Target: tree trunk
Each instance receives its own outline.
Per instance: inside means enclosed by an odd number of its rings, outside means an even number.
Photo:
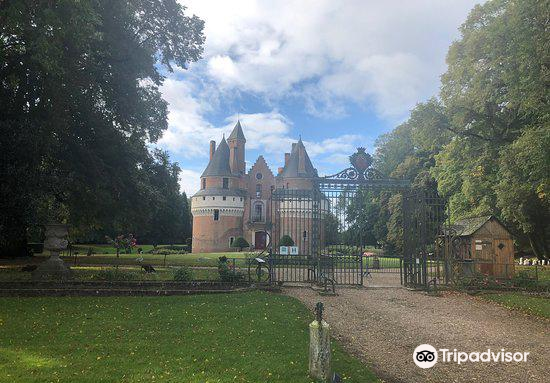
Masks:
[[[540,260],[545,259],[549,259],[548,249],[544,235],[540,236],[534,233],[528,233],[527,236],[532,250],[536,257]]]

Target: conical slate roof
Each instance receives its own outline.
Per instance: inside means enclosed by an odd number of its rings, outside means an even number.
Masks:
[[[246,143],[246,139],[243,132],[240,122],[240,120],[238,120],[233,130],[228,138],[228,140],[232,140],[236,139],[245,141]]]
[[[202,174],[201,177],[210,176],[230,176],[232,175],[229,163],[230,155],[230,150],[228,145],[224,137],[215,151],[212,158],[209,163],[207,167]]]
[[[286,178],[314,178],[318,176],[317,170],[313,166],[301,139],[301,137],[296,145],[294,145],[288,161],[279,177]]]

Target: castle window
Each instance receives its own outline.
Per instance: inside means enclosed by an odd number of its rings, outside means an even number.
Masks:
[[[214,209],[213,217],[214,221],[218,221],[219,219],[219,209]]]
[[[263,177],[262,173],[257,173],[256,175],[256,179],[259,180],[261,180]]]
[[[261,196],[262,186],[261,184],[256,184],[256,195],[258,199]]]
[[[234,237],[230,237],[229,240],[229,246],[232,246],[233,243],[235,238]]]
[[[226,201],[226,196],[223,196],[223,201]]]
[[[201,181],[202,184],[201,185],[202,189],[205,189],[206,187],[206,179],[203,178]]]
[[[261,202],[256,202],[254,205],[252,220],[254,222],[262,222],[263,220],[263,203]]]
[[[205,196],[201,197],[203,198],[203,201],[207,199],[206,198]]]
[[[224,189],[228,189],[229,187],[229,179],[227,178],[223,178],[222,181],[222,188]]]
[[[303,239],[306,240],[307,238],[307,231],[304,230],[303,233]]]
[[[212,197],[212,200],[215,200],[215,197]]]

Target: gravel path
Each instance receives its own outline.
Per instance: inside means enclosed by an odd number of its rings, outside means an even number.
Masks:
[[[352,353],[371,365],[374,371],[386,382],[548,382],[550,373],[550,322],[515,312],[478,298],[458,293],[446,293],[441,296],[432,296],[399,288],[338,288],[336,297],[324,297],[309,288],[288,288],[283,289],[285,293],[299,299],[311,308],[319,301],[324,301],[327,321],[332,325],[334,336]],[[454,363],[438,363],[430,369],[419,369],[413,362],[412,353],[419,344],[430,344],[437,349],[444,348],[468,352],[504,349],[510,351],[530,352],[526,363],[469,363],[458,365]]]

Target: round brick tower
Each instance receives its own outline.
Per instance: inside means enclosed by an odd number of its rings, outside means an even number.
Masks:
[[[210,145],[210,162],[201,176],[201,190],[192,197],[193,232],[192,253],[224,252],[234,250],[231,245],[235,238],[243,236],[243,219],[247,194],[243,181],[245,164],[244,159],[244,147],[245,141],[239,122],[229,138],[230,145],[224,137],[216,149],[214,140]]]

